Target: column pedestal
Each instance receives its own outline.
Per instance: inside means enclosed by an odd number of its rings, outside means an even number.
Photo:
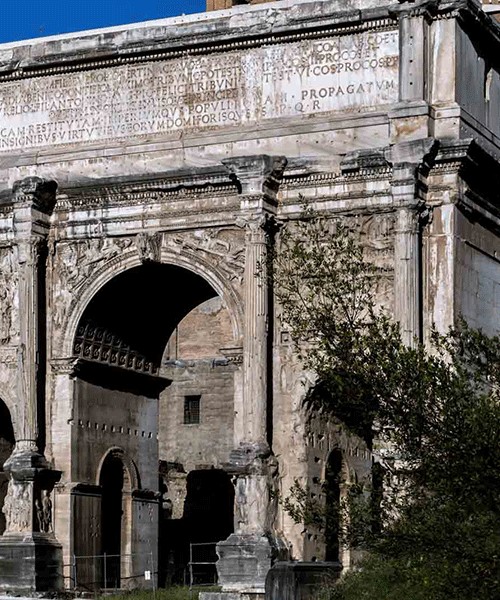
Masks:
[[[0,538],[0,592],[27,593],[59,590],[63,588],[62,557],[62,546],[56,540],[53,531],[53,519],[51,494],[55,483],[60,477],[61,473],[50,469],[44,457],[39,452],[26,450],[14,453],[4,465],[4,469],[10,476],[7,495],[5,499],[3,510],[6,520],[6,531]]]
[[[63,589],[62,556],[62,547],[55,539],[44,534],[31,533],[25,536],[21,534],[8,534],[0,537],[0,560],[1,570],[0,591],[5,592],[26,594],[36,592],[55,591]]]
[[[39,292],[45,285],[47,241],[51,214],[55,205],[57,183],[36,177],[31,177],[15,183],[12,190],[14,210],[13,224],[18,262],[19,332],[17,386],[18,420],[15,434],[16,442],[14,451],[3,467],[10,477],[3,508],[7,527],[0,541],[0,591],[27,593],[60,590],[63,586],[62,546],[56,541],[53,529],[52,490],[62,473],[51,469],[42,452],[45,439],[45,379],[46,341],[45,328],[46,312],[45,297]]]
[[[275,524],[277,509],[277,484],[278,468],[277,461],[265,443],[242,443],[239,448],[231,452],[230,463],[223,467],[232,475],[235,485],[235,532],[216,546],[219,559],[217,563],[218,579],[224,592],[263,597],[267,573],[275,561],[288,559],[288,548],[275,530]]]
[[[217,552],[219,559],[217,566],[219,584],[225,592],[237,592],[241,594],[250,594],[254,596],[264,595],[266,577],[271,567],[276,561],[281,560],[287,555],[287,548],[279,538],[271,535],[234,533],[226,540],[217,544]]]

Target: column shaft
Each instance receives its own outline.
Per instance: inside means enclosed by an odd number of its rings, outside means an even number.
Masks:
[[[17,443],[17,450],[37,450],[38,430],[38,422],[37,373],[39,365],[39,312],[38,294],[39,288],[38,274],[39,252],[42,241],[37,238],[18,244],[19,270],[19,304],[20,326],[20,340],[18,350],[18,395],[24,414],[20,424],[20,434]]]
[[[419,215],[415,208],[403,207],[398,210],[397,214],[395,232],[395,271],[394,276],[395,318],[400,324],[403,341],[410,346],[421,336],[421,296],[420,283],[421,279]]]
[[[268,238],[265,228],[267,222],[262,218],[253,219],[247,226],[246,237],[245,296],[245,335],[243,349],[244,389],[244,420],[247,440],[255,442],[266,442],[267,397],[268,369],[268,287],[266,266]]]

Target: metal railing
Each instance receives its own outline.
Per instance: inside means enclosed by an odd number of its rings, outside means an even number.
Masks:
[[[189,572],[189,586],[191,590],[193,587],[208,586],[212,586],[217,585],[217,576],[216,563],[218,559],[216,551],[216,546],[218,542],[209,542],[205,543],[190,543],[190,558],[188,566]]]
[[[112,589],[131,589],[139,587],[149,589],[156,590],[157,571],[153,553],[83,555],[73,555],[70,567],[70,577],[73,590],[92,591]]]

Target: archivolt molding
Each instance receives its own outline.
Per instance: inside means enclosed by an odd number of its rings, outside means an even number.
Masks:
[[[193,235],[180,233],[176,235],[163,234],[159,256],[161,264],[168,264],[184,268],[204,278],[222,299],[228,309],[231,319],[234,339],[239,341],[243,332],[243,302],[240,288],[241,280],[235,275],[232,279],[228,273],[228,259],[232,258],[230,252],[226,258],[193,242]],[[57,320],[56,326],[62,331],[62,342],[56,346],[60,348],[61,356],[71,356],[74,339],[79,322],[90,301],[101,288],[116,276],[134,267],[140,266],[145,260],[144,252],[134,243],[134,237],[121,239],[125,250],[111,253],[106,260],[92,261],[86,267],[84,280],[79,277],[77,287],[58,290],[62,295],[71,298],[68,306],[53,312],[65,314]],[[240,251],[234,261],[241,266]],[[233,273],[238,274],[240,267],[234,268]],[[69,282],[60,281],[61,286]]]
[[[97,470],[96,479],[96,485],[100,485],[101,472],[106,459],[110,456],[113,456],[117,458],[121,461],[129,476],[131,489],[130,491],[139,490],[141,487],[140,476],[136,465],[132,459],[127,454],[124,449],[118,446],[113,446],[107,450],[100,460]]]

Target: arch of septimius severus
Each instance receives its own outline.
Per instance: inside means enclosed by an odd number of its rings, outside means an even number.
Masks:
[[[218,572],[223,591],[262,594],[267,571],[275,559],[350,561],[350,555],[333,540],[323,545],[314,532],[295,524],[278,504],[275,492],[288,493],[296,478],[320,495],[324,479],[332,479],[331,495],[368,477],[374,458],[369,449],[338,426],[306,421],[300,404],[309,379],[292,353],[287,331],[280,323],[265,279],[255,277],[270,245],[279,241],[279,226],[299,216],[302,196],[319,209],[351,223],[380,272],[377,295],[401,323],[406,339],[425,338],[433,322],[443,331],[459,314],[491,334],[500,324],[500,27],[475,0],[284,0],[277,2],[0,46],[0,465],[0,590],[137,586],[153,562],[164,584],[182,579],[191,542],[218,542]],[[96,556],[110,555],[106,570]]]

